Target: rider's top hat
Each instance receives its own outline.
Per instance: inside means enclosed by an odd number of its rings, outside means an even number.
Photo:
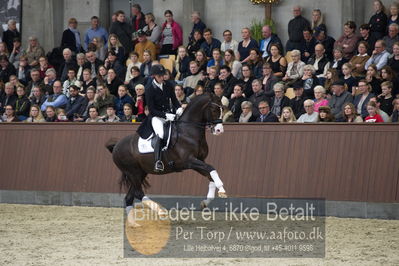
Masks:
[[[164,67],[165,66],[159,65],[153,65],[151,68],[151,73],[149,74],[154,75],[165,75],[166,71]]]

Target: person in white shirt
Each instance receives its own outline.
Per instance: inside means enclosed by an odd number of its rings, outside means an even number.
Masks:
[[[304,102],[304,106],[306,113],[302,115],[301,115],[297,121],[299,123],[314,123],[318,122],[318,113],[314,111],[314,101],[309,99]]]
[[[226,30],[223,32],[223,36],[224,40],[221,45],[221,51],[224,52],[229,49],[233,50],[237,59],[238,55],[238,45],[239,43],[235,40],[232,39],[232,33],[230,30]]]

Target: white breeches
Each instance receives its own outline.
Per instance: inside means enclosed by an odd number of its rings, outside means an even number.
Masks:
[[[162,140],[164,137],[164,130],[163,126],[166,121],[165,119],[157,117],[153,117],[151,121],[153,129],[154,130],[156,135],[158,135]]]

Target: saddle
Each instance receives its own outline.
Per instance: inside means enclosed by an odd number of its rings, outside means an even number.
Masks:
[[[152,153],[154,152],[155,142],[155,133],[153,130],[153,133],[146,139],[140,137],[138,141],[138,146],[140,154],[141,153]],[[172,133],[172,122],[168,121],[164,124],[164,138],[162,142],[163,144],[162,151],[166,151],[169,146]]]

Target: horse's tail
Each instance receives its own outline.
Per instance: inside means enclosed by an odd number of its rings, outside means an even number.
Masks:
[[[116,138],[112,138],[110,139],[106,142],[105,147],[112,153],[115,146],[119,140]]]
[[[123,187],[124,187],[128,189],[133,189],[133,191],[140,191],[144,186],[144,189],[148,189],[150,186],[145,176],[141,179],[136,177],[132,177],[129,173],[123,172],[122,171],[121,177],[119,183],[121,192]]]

